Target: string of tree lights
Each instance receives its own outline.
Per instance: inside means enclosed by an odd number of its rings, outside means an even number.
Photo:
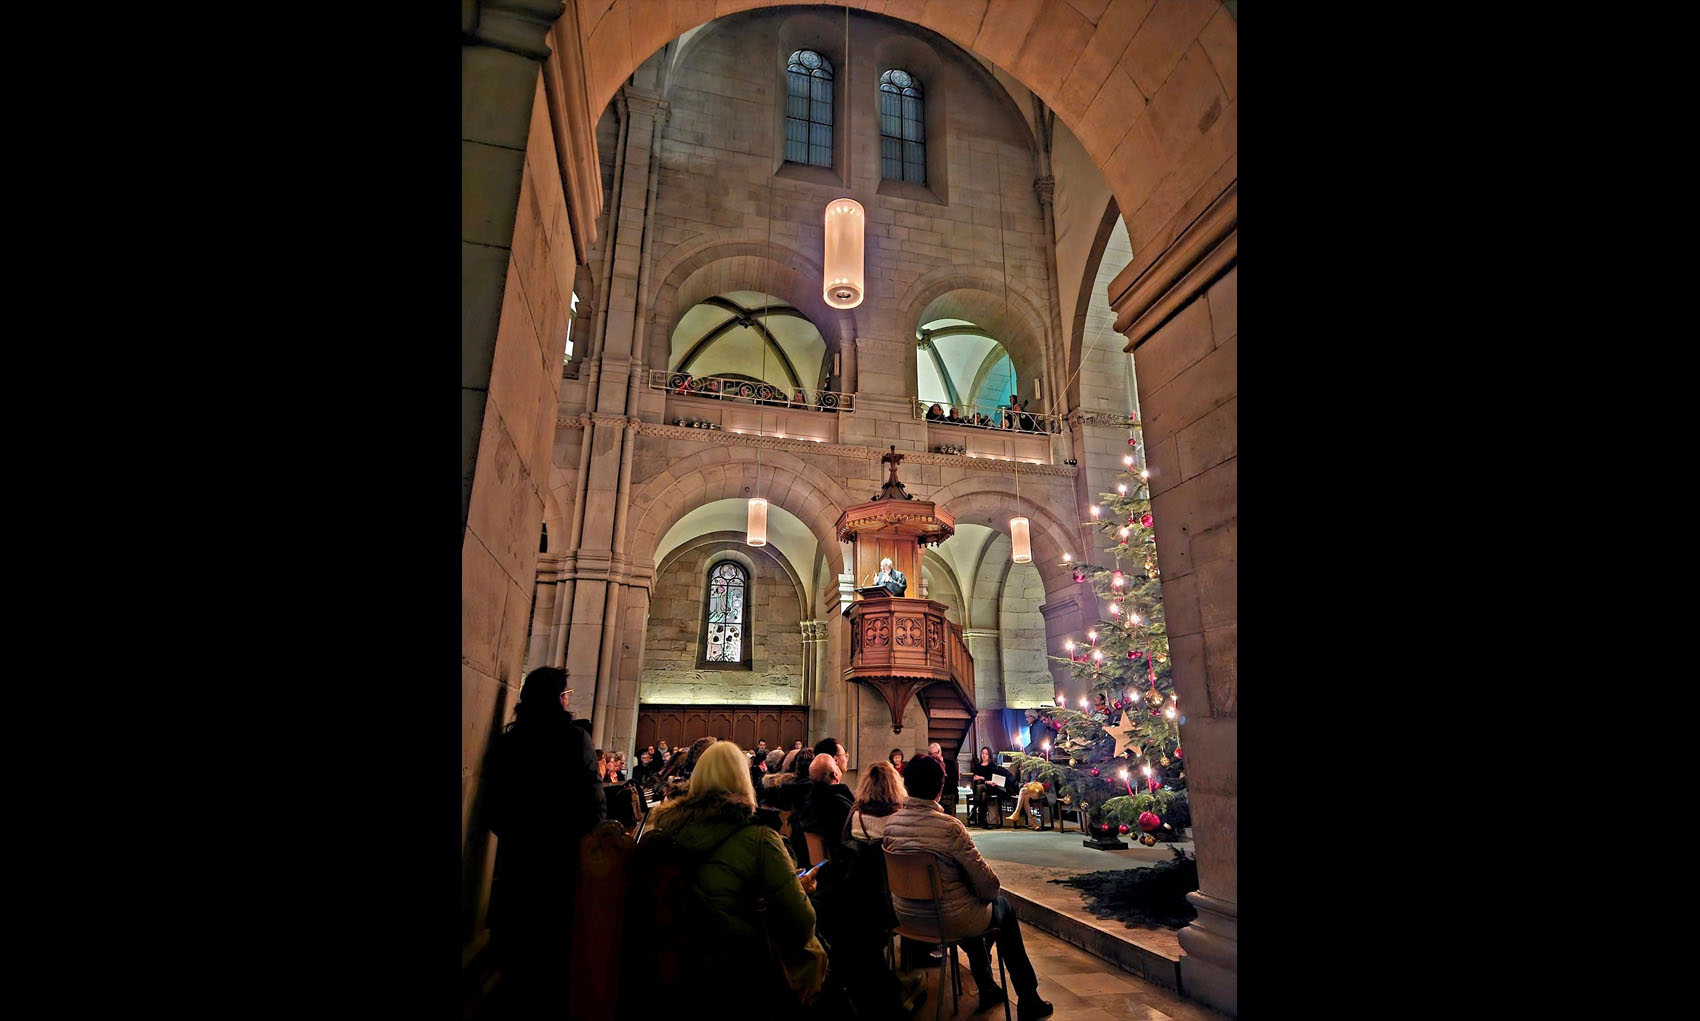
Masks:
[[[1129,418],[1129,451],[1115,493],[1101,493],[1101,503],[1090,507],[1091,523],[1109,539],[1105,567],[1064,556],[1076,583],[1092,585],[1107,615],[1078,639],[1071,636],[1064,641],[1065,656],[1050,658],[1069,665],[1071,676],[1087,694],[1071,707],[1059,692],[1055,707],[1042,711],[1034,726],[1056,734],[1054,741],[1041,739],[1039,755],[1017,755],[1011,765],[1017,776],[1050,785],[1064,805],[1080,808],[1091,836],[1087,846],[1124,847],[1116,837],[1138,830],[1142,844],[1175,839],[1191,824],[1179,727],[1186,719],[1173,686],[1148,472],[1140,455],[1139,423]]]

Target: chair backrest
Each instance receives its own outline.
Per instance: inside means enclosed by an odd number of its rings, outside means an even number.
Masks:
[[[892,895],[914,901],[936,901],[942,898],[942,888],[939,879],[937,862],[934,855],[925,851],[896,851],[886,848],[884,852],[888,887]]]
[[[813,865],[827,860],[828,856],[824,840],[819,834],[807,833],[805,835],[810,860],[808,864]]]

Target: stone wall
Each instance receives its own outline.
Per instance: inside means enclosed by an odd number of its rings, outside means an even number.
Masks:
[[[843,22],[816,41],[797,35],[797,12],[758,12],[715,23],[683,53],[671,79],[655,217],[654,261],[660,274],[708,241],[746,239],[767,247],[770,213],[773,244],[817,261],[823,245],[823,209],[832,198],[852,193],[866,206],[866,298],[854,314],[859,393],[912,397],[917,389],[914,334],[925,304],[905,303],[917,281],[948,279],[958,268],[984,300],[934,309],[930,316],[955,315],[986,325],[980,312],[1002,315],[1002,265],[1007,262],[1014,307],[1025,301],[1034,314],[1018,318],[1027,342],[1001,335],[1023,382],[1043,373],[1041,341],[1048,318],[1045,227],[1032,186],[1038,172],[1015,109],[973,62],[923,44],[914,34],[852,13],[851,66],[843,61]],[[835,130],[847,146],[834,169],[781,167],[780,115],[774,104],[784,100],[781,47],[804,41],[821,51],[833,64],[839,99]],[[935,112],[943,131],[929,135],[929,148],[942,150],[945,174],[930,174],[927,190],[880,181],[877,81],[880,72],[896,65],[923,77],[930,127]],[[813,294],[791,293],[784,280],[753,261],[740,289],[771,291],[804,309],[820,305],[818,268],[797,285]],[[688,308],[657,305],[645,362],[662,366],[674,323]],[[833,348],[837,323],[816,322]]]
[[[502,245],[510,241],[493,358],[488,368],[487,389],[462,549],[461,815],[466,872],[463,893],[465,936],[482,929],[491,869],[490,836],[476,815],[477,796],[486,749],[492,736],[510,719],[519,689],[532,601],[560,387],[567,307],[577,268],[545,97],[541,83],[536,84],[512,233],[494,240]],[[476,219],[481,201],[494,201],[501,182],[465,176],[466,215]]]
[[[767,550],[732,542],[719,542],[689,550],[666,562],[656,577],[650,603],[639,697],[642,704],[806,704],[803,687],[802,609],[793,579]],[[752,574],[748,605],[749,630],[746,635],[752,654],[752,669],[698,668],[708,575],[712,567],[730,556]]]

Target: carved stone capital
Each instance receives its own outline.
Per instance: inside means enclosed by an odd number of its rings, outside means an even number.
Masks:
[[[621,93],[625,100],[628,112],[633,117],[648,117],[659,123],[666,123],[670,110],[670,104],[660,94],[628,84],[622,88]]]
[[[829,622],[825,620],[802,620],[799,625],[804,640],[822,641],[828,639],[828,632]]]

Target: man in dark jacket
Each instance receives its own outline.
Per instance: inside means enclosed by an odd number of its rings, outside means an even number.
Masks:
[[[580,841],[606,814],[603,786],[597,778],[595,751],[589,733],[574,724],[565,670],[541,666],[526,677],[515,710],[516,719],[496,738],[485,765],[484,806],[486,820],[498,839],[489,920],[506,987],[505,996],[518,1017],[558,1016],[568,1004],[567,966]]]

